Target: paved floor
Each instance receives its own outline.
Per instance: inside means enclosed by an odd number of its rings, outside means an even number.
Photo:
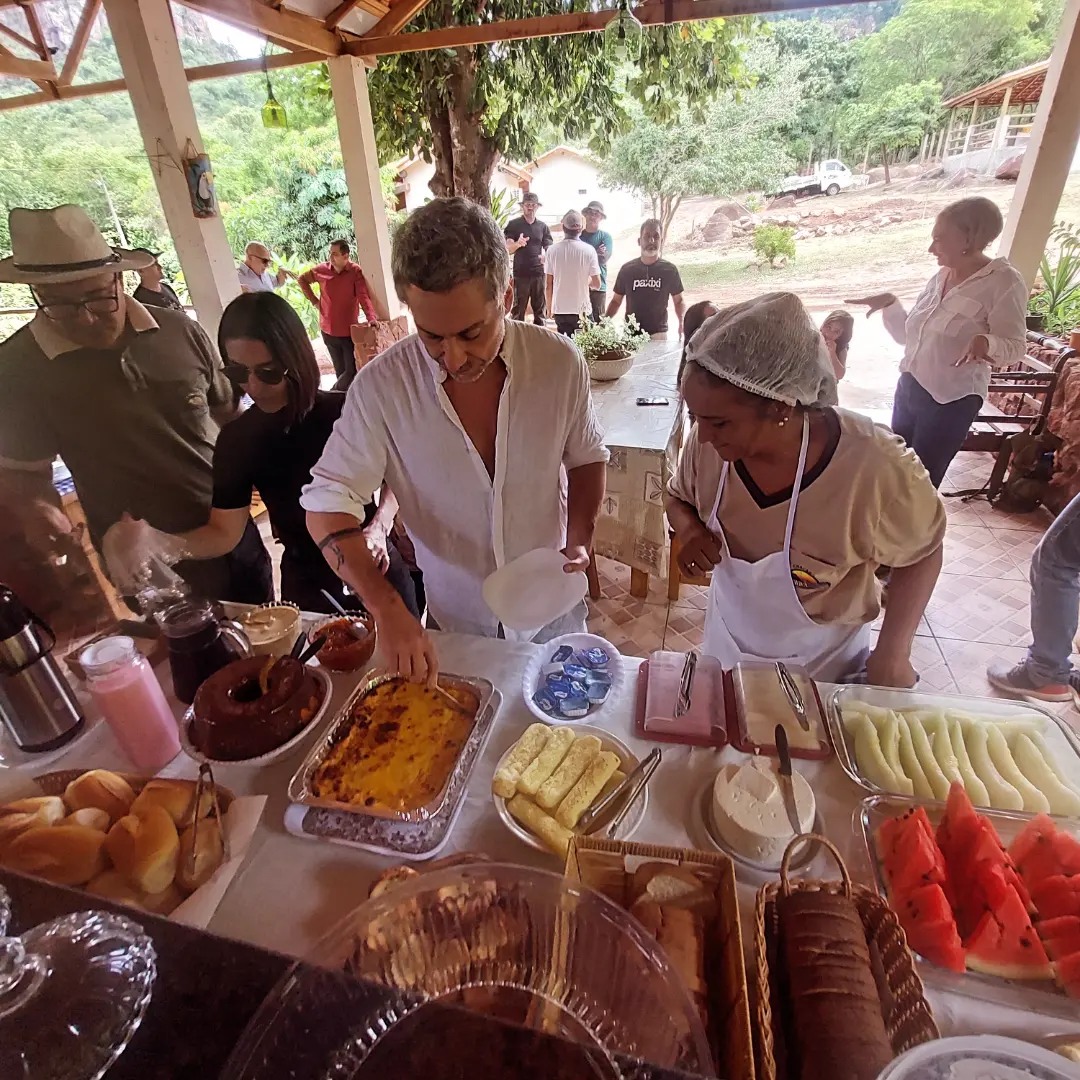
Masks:
[[[994,659],[1019,660],[1029,640],[1027,575],[1030,556],[1051,518],[1044,509],[1029,515],[1010,515],[994,510],[983,500],[945,499],[949,516],[943,571],[916,637],[913,659],[924,689],[981,696],[1001,696],[985,679],[985,666]],[[667,602],[667,581],[651,580],[650,596],[640,601],[629,594],[629,569],[604,558],[598,564],[603,597],[590,605],[589,630],[607,638],[625,654],[644,656],[659,648],[681,651],[701,644],[707,590],[683,585],[678,602]],[[966,453],[957,457],[942,488],[946,491],[979,486],[988,475],[992,461],[990,455]],[[1080,714],[1073,705],[1052,706],[1080,731]]]

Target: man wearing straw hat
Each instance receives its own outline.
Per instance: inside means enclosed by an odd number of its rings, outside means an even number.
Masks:
[[[44,210],[14,209],[8,214],[13,255],[0,261],[0,282],[27,284],[38,309],[32,320],[0,345],[0,469],[41,512],[45,535],[63,530],[65,524],[51,480],[52,460],[61,455],[73,478],[94,544],[99,548],[107,530],[127,514],[168,533],[179,533],[206,524],[211,506],[213,450],[220,424],[235,416],[234,391],[224,374],[217,350],[203,329],[182,312],[164,309],[152,312],[122,291],[122,273],[151,265],[153,254],[110,247],[84,210],[71,204]],[[197,593],[210,598],[256,603],[273,598],[270,562],[256,527],[250,522],[238,547],[221,559],[180,562],[176,568]]]

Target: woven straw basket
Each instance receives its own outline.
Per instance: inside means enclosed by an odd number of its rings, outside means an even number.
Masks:
[[[755,933],[758,1052],[758,1080],[777,1080],[778,1037],[772,1008],[773,980],[770,974],[770,956],[775,956],[778,939],[778,924],[775,900],[779,896],[801,891],[820,891],[845,895],[853,899],[863,923],[879,988],[886,1030],[895,1054],[940,1037],[902,928],[895,914],[882,897],[870,888],[852,883],[846,866],[838,850],[827,838],[818,834],[807,834],[792,841],[785,853],[778,882],[765,885],[758,893],[755,911]],[[810,879],[795,881],[789,880],[789,862],[802,842],[823,844],[831,853],[839,866],[841,881]]]

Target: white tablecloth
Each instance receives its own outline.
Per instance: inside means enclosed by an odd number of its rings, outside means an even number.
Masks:
[[[372,879],[395,860],[287,833],[281,821],[288,804],[285,788],[304,755],[300,752],[267,768],[217,767],[216,778],[239,794],[267,794],[270,798],[245,862],[209,925],[214,932],[299,957],[365,897]],[[475,769],[464,806],[444,855],[460,851],[481,851],[496,859],[559,871],[556,858],[525,846],[506,830],[492,808],[489,783],[497,760],[534,719],[521,694],[522,669],[536,646],[450,634],[435,634],[441,665],[445,671],[487,677],[501,690],[505,700],[483,755]],[[648,812],[633,840],[709,849],[694,808],[722,762],[743,757],[731,748],[720,751],[664,745],[662,763],[650,783]],[[1073,1022],[1002,1007],[943,990],[927,987],[942,1034],[993,1033],[1032,1037],[1080,1030],[1080,1016]],[[870,869],[855,818],[863,792],[845,776],[835,758],[822,763],[796,762],[814,788],[825,831],[843,853],[855,880],[870,881]],[[636,738],[631,731],[638,659],[623,658],[627,676],[619,693],[588,721],[613,732],[641,757],[656,745]],[[81,767],[130,767],[103,724],[47,770]],[[754,899],[763,878],[746,876],[737,870],[744,940],[751,963]],[[0,801],[27,787],[30,778],[25,770],[0,772]],[[334,709],[343,702],[361,676],[335,676]],[[167,775],[195,776],[195,764],[181,755],[162,772]],[[833,877],[827,858],[820,854],[808,870]]]

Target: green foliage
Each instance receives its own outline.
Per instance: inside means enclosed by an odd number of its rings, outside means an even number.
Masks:
[[[500,156],[526,162],[534,157],[553,116],[557,118],[563,141],[582,142],[597,134],[605,139],[628,128],[630,118],[616,73],[604,53],[600,34],[574,34],[446,50],[431,50],[384,57],[368,78],[382,161],[419,152],[437,165],[432,187],[434,194],[462,194],[487,204],[490,175]],[[701,107],[717,89],[741,82],[739,35],[746,27],[746,20],[733,19],[653,28],[646,31],[642,59],[627,84],[627,95],[640,103],[647,116],[663,121],[675,119],[686,102]],[[450,24],[473,24],[562,12],[587,12],[594,6],[588,0],[433,0],[409,25],[404,35]]]
[[[589,322],[575,333],[572,339],[582,353],[586,361],[600,358],[609,353],[619,352],[632,353],[649,340],[649,335],[642,330],[634,316],[629,314],[623,322],[616,322],[613,318],[605,316],[597,323]]]
[[[769,265],[775,267],[778,259],[793,260],[796,255],[794,236],[794,230],[771,223],[762,223],[755,227],[753,237],[753,250],[763,260],[768,261]]]
[[[1042,286],[1029,303],[1029,312],[1044,316],[1047,331],[1054,335],[1065,334],[1080,324],[1080,226],[1070,226],[1063,222],[1058,222],[1051,234],[1051,242],[1056,251],[1048,247],[1041,260],[1039,274]]]
[[[744,91],[725,90],[708,105],[703,123],[688,106],[681,109],[673,119],[661,123],[632,108],[633,125],[612,142],[602,163],[601,176],[605,183],[639,193],[652,201],[654,215],[660,218],[666,231],[683,198],[695,196],[728,196],[755,187],[766,188],[783,176],[791,161],[777,131],[795,118],[801,99],[801,62],[790,59],[782,61],[777,46],[766,40],[756,41],[747,49],[747,60],[755,82]]]
[[[937,129],[940,118],[939,88],[935,82],[926,81],[916,84],[901,84],[877,96],[846,107],[844,115],[848,137],[857,144],[865,144],[881,150],[883,164],[888,168],[888,153],[918,147],[926,131]]]
[[[491,198],[491,213],[501,229],[505,229],[518,205],[516,196],[508,188],[502,188],[497,190]]]

